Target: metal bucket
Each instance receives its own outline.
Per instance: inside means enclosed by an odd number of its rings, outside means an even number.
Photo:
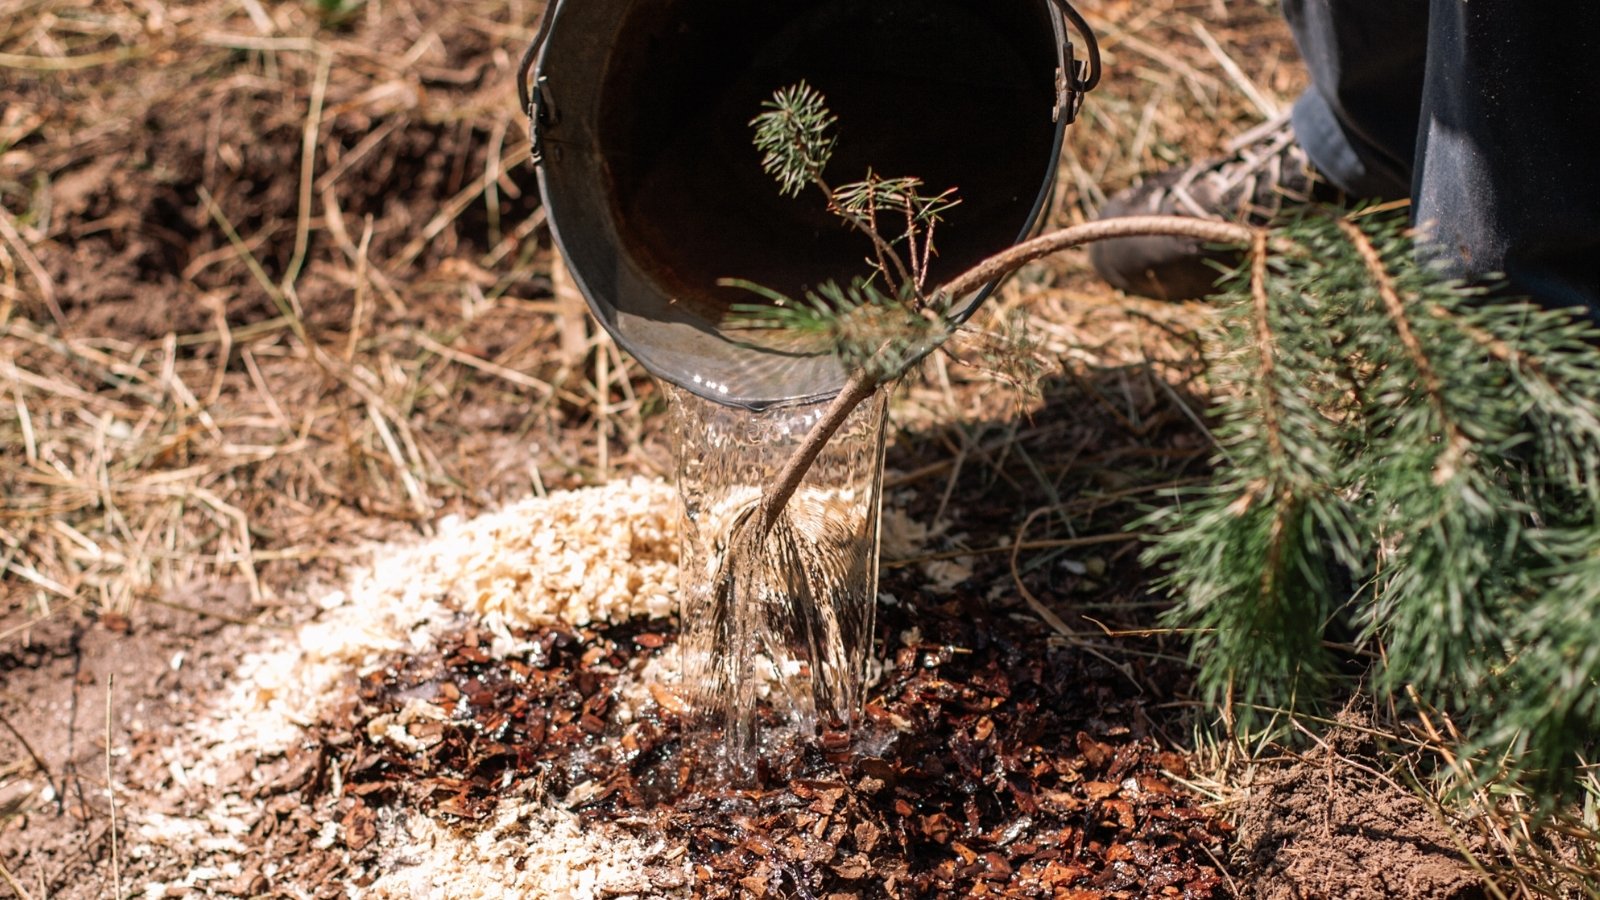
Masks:
[[[804,80],[820,90],[839,119],[837,151],[826,175],[838,184],[859,179],[871,168],[884,176],[920,176],[933,191],[954,187],[962,201],[941,224],[929,283],[937,284],[1033,233],[1051,197],[1064,130],[1099,73],[1093,37],[1066,0],[553,0],[520,79],[532,129],[539,183],[555,240],[595,315],[617,342],[659,378],[726,405],[755,409],[822,399],[838,391],[847,376],[833,354],[796,352],[774,337],[725,327],[730,306],[757,300],[747,291],[717,285],[721,279],[743,279],[795,297],[826,283],[868,274],[869,244],[828,212],[818,193],[785,198],[762,168],[749,123],[776,89]],[[1077,63],[1064,16],[1084,34],[1092,65]],[[992,286],[960,300],[955,316],[968,317]]]

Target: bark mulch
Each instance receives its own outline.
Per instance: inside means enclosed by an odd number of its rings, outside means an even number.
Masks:
[[[534,651],[494,660],[476,629],[458,633],[433,656],[403,658],[362,682],[356,696],[323,725],[323,755],[342,772],[345,793],[369,808],[412,802],[469,831],[505,796],[557,798],[588,818],[646,836],[666,835],[686,846],[690,862],[649,872],[657,889],[711,897],[929,897],[1205,898],[1226,895],[1216,858],[1224,853],[1230,829],[1173,780],[1187,774],[1183,756],[1163,751],[1145,728],[1145,702],[1130,682],[1100,660],[1051,638],[1038,624],[959,598],[933,607],[884,606],[879,638],[896,648],[870,698],[854,743],[802,741],[774,727],[755,786],[735,786],[710,774],[722,769],[714,729],[685,720],[675,695],[657,686],[641,709],[626,712],[616,697],[621,678],[653,655],[670,651],[672,635],[637,624],[579,634],[552,630],[529,636]],[[406,737],[382,740],[402,722]],[[416,714],[419,702],[445,714]]]

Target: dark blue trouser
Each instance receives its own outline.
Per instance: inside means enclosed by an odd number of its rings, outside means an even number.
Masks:
[[[1353,197],[1413,198],[1413,219],[1431,235],[1453,274],[1473,279],[1503,272],[1514,289],[1553,307],[1584,305],[1600,319],[1600,2],[1574,0],[1283,0],[1284,9],[1313,80],[1292,111],[1296,137],[1321,173]]]

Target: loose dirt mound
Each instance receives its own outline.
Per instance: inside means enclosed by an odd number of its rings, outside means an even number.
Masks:
[[[1415,792],[1380,774],[1372,741],[1357,730],[1344,729],[1326,736],[1326,742],[1292,765],[1268,772],[1253,786],[1239,825],[1239,853],[1246,857],[1253,876],[1252,896],[1267,900],[1291,900],[1308,897],[1333,897],[1363,900],[1404,897],[1419,900],[1477,900],[1488,896],[1478,875],[1463,862],[1459,835],[1446,828]],[[1358,729],[1366,723],[1351,720]]]

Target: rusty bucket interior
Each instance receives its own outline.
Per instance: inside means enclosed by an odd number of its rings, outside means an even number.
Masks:
[[[651,373],[712,400],[752,408],[817,400],[837,391],[845,378],[839,362],[824,350],[799,351],[764,333],[730,328],[730,307],[760,301],[750,292],[718,283],[739,278],[796,298],[824,284],[870,274],[870,243],[828,211],[819,191],[784,197],[761,165],[750,122],[777,89],[805,80],[821,92],[837,118],[837,151],[825,175],[835,184],[858,180],[870,169],[883,176],[920,176],[934,192],[953,187],[961,201],[939,228],[930,280],[937,284],[1029,234],[1051,195],[1065,119],[1061,72],[1073,72],[1067,32],[1055,7],[1045,0],[760,0],[562,0],[553,11],[535,69],[536,144],[541,187],[555,238],[599,320]],[[962,300],[961,318],[981,301],[981,294]]]

